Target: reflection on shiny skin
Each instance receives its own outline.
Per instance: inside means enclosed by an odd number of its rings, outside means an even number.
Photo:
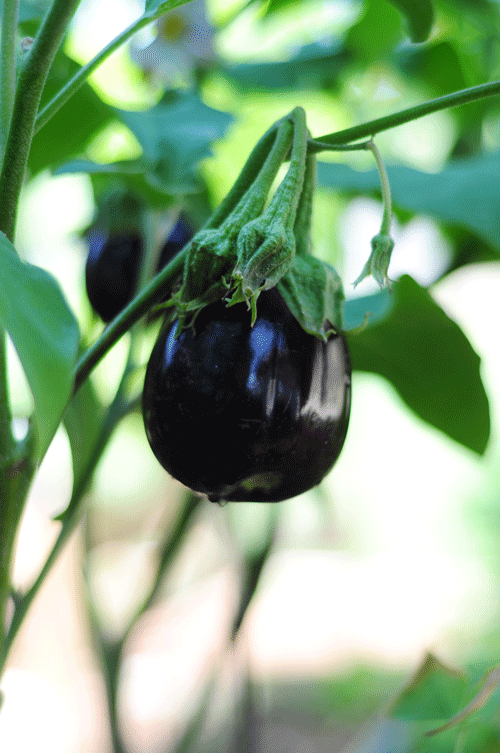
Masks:
[[[338,420],[341,416],[345,409],[346,392],[345,394],[346,378],[350,386],[350,376],[346,373],[345,360],[345,354],[339,337],[330,341],[322,347],[316,349],[311,374],[311,383],[307,400],[301,411],[302,416],[318,414],[331,420]],[[328,361],[329,368],[325,368],[325,357]]]
[[[256,322],[250,334],[248,345],[251,353],[247,383],[247,388],[249,392],[257,397],[261,394],[262,386],[262,377],[257,374],[259,367],[262,374],[262,364],[266,365],[276,360],[276,353],[283,349],[283,335],[276,332],[276,328],[264,319]],[[266,417],[271,416],[276,397],[276,369],[272,368],[272,376],[266,371],[267,390],[266,401]]]

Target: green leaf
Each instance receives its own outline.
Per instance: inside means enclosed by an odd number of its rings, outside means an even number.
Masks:
[[[159,104],[145,112],[116,111],[117,115],[128,128],[133,132],[143,149],[143,159],[148,163],[151,180],[158,183],[164,190],[174,193],[191,192],[197,185],[195,167],[202,158],[212,155],[210,147],[213,141],[223,136],[232,120],[232,116],[207,106],[194,94],[171,91],[167,93]]]
[[[495,249],[500,250],[500,193],[498,189],[498,176],[500,172],[500,151],[472,158],[452,161],[438,174],[430,174],[402,166],[387,167],[393,203],[403,209],[428,214],[442,221],[469,229],[492,245]],[[318,162],[318,183],[324,187],[334,188],[357,193],[380,193],[380,183],[377,171],[361,172],[340,164]]]
[[[64,422],[71,448],[73,467],[73,489],[77,488],[85,475],[88,462],[90,459],[100,433],[104,415],[104,408],[97,395],[89,378],[84,383],[73,398],[64,417]]]
[[[323,340],[331,329],[326,322],[337,328],[342,328],[342,310],[343,298],[342,283],[339,276],[335,270],[327,264],[311,256],[295,256],[291,269],[284,275],[276,287],[293,315],[305,331]]]
[[[434,20],[434,9],[432,0],[389,0],[406,18],[410,37],[413,42],[424,42],[429,36]]]
[[[60,166],[53,171],[55,175],[70,173],[105,174],[122,175],[131,175],[144,174],[146,167],[142,161],[138,160],[130,160],[112,163],[97,163],[90,160],[82,159],[74,159]]]
[[[474,723],[468,723],[464,730],[461,726],[459,739],[460,745],[460,753],[500,753],[500,735],[494,718],[488,722]]]
[[[82,159],[76,159],[63,164],[54,171],[55,175],[71,173],[86,173],[100,179],[109,179],[110,186],[115,183],[118,177],[121,185],[127,187],[129,191],[141,197],[150,207],[160,209],[170,206],[175,200],[175,196],[157,185],[153,186],[148,178],[147,171],[149,167],[141,160],[133,160],[121,162],[102,164]],[[100,181],[93,179],[94,186]],[[198,191],[203,190],[203,186],[199,185]]]
[[[346,300],[344,304],[344,329],[348,331],[355,328],[361,327],[364,323],[373,324],[387,316],[394,303],[394,298],[387,288],[372,295],[358,297]]]
[[[250,88],[261,89],[305,89],[330,88],[335,85],[349,58],[349,53],[338,45],[329,44],[314,43],[303,46],[294,56],[287,61],[252,63],[224,66],[223,71],[238,84],[246,89]]]
[[[463,724],[464,720],[468,720],[472,715],[484,708],[490,699],[496,692],[500,683],[500,666],[495,666],[484,675],[479,684],[479,688],[470,702],[443,725],[426,733],[430,736],[441,733],[446,730]],[[500,739],[497,738],[497,744]]]
[[[120,120],[133,132],[143,149],[143,154],[140,159],[104,164],[100,164],[84,159],[74,159],[57,168],[56,174],[83,172],[94,174],[119,175],[127,186],[158,206],[170,204],[173,196],[200,192],[202,188],[196,168],[199,161],[211,154],[211,145],[213,141],[223,136],[232,120],[232,116],[204,105],[196,95],[172,91],[167,93],[158,105],[145,112],[115,111]]]
[[[453,91],[466,88],[470,80],[470,71],[464,69],[464,62],[469,62],[468,58],[464,61],[467,50],[455,40],[446,39],[434,42],[427,45],[414,47],[410,46],[402,47],[397,54],[397,60],[404,74],[412,78],[414,77],[424,81],[426,85],[435,96],[441,96]],[[463,113],[467,112],[469,108],[463,108]],[[468,57],[474,57],[472,50]]]
[[[357,23],[352,26],[347,33],[345,41],[346,48],[354,53],[355,57],[365,65],[370,64],[392,52],[397,43],[401,40],[401,16],[387,0],[371,0],[367,3],[365,12]]]
[[[37,434],[39,455],[43,456],[53,437],[72,391],[73,383],[73,369],[76,361],[79,339],[78,325],[67,304],[56,280],[45,270],[22,261],[11,244],[4,235],[0,233],[0,324],[9,333],[20,359],[33,395],[35,407],[34,418]]]
[[[408,276],[403,276],[393,287],[394,301],[386,316],[360,332],[348,337],[353,369],[378,373],[390,381],[406,404],[421,418],[461,444],[479,454],[484,453],[489,438],[490,428],[489,405],[480,374],[480,360],[459,326],[447,316],[427,292]]]
[[[410,682],[399,694],[391,706],[391,716],[412,721],[433,721],[447,718],[457,711],[463,701],[464,693],[468,685],[468,680],[465,674],[446,666],[431,654],[428,654]]]
[[[30,148],[29,169],[32,175],[49,166],[55,165],[83,152],[86,145],[96,133],[114,118],[114,111],[100,99],[87,82],[62,106],[34,137]],[[42,108],[81,67],[60,51],[54,61],[44,91]]]

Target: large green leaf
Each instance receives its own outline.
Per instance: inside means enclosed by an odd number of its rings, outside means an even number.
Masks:
[[[480,360],[462,331],[433,300],[429,293],[408,276],[404,276],[394,285],[393,302],[386,316],[368,326],[360,333],[348,336],[353,369],[377,373],[390,381],[406,404],[421,418],[466,447],[480,454],[485,451],[490,433],[489,405],[480,374]],[[371,299],[367,304],[367,312],[374,306]]]
[[[410,682],[399,694],[391,706],[391,715],[398,718],[415,721],[431,721],[445,719],[457,712],[464,699],[464,694],[468,685],[468,678],[464,673],[447,667],[432,655],[428,654]]]
[[[366,5],[364,14],[348,31],[345,40],[345,45],[355,56],[357,61],[365,66],[392,52],[402,37],[402,31],[401,16],[388,0],[371,0]]]
[[[35,407],[34,418],[37,433],[39,455],[43,456],[58,426],[72,390],[73,382],[73,370],[76,360],[79,338],[78,325],[64,298],[58,283],[48,272],[36,266],[22,262],[13,246],[4,235],[0,233],[0,324],[9,333],[20,359],[33,395]]]
[[[406,46],[397,51],[397,61],[403,72],[410,77],[415,77],[425,82],[426,86],[434,96],[440,96],[456,90],[466,88],[470,80],[466,74],[471,72],[464,70],[464,58],[469,48],[463,49],[461,45],[452,39],[440,39],[434,42],[421,46]],[[468,112],[470,105],[466,108],[461,108],[462,113]]]
[[[391,294],[388,288],[385,288],[372,295],[358,297],[346,300],[344,304],[343,318],[344,322],[344,329],[348,331],[366,324],[372,325],[377,321],[387,316],[394,303],[394,298]]]
[[[226,74],[242,87],[259,89],[330,88],[336,84],[339,76],[348,61],[349,53],[344,48],[330,45],[326,46],[319,43],[313,43],[300,48],[296,54],[287,61],[254,63],[233,65],[226,65],[223,69]]]
[[[434,21],[434,9],[432,0],[389,0],[405,16],[409,31],[409,34],[413,42],[423,42],[428,38]]]
[[[500,193],[498,189],[498,177],[500,173],[500,151],[473,158],[451,161],[439,174],[429,174],[405,166],[394,166],[387,169],[394,204],[406,210],[428,214],[442,221],[469,229],[500,251]],[[376,170],[361,172],[340,164],[318,162],[318,180],[320,185],[356,193],[380,192],[380,180]]]
[[[47,167],[55,165],[74,156],[82,154],[86,145],[97,132],[114,117],[114,111],[99,98],[89,84],[84,84],[55,114],[34,137],[31,146],[29,160],[29,171],[34,174]],[[54,61],[44,91],[42,108],[81,67],[60,51]]]
[[[208,107],[194,94],[171,91],[167,93],[158,105],[145,112],[116,111],[117,115],[128,128],[133,132],[143,149],[143,158],[148,163],[150,179],[166,190],[174,193],[194,191],[198,185],[195,167],[200,160],[210,155],[212,142],[223,136],[232,120],[230,114]]]

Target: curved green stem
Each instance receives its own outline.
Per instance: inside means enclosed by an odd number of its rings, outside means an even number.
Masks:
[[[138,31],[174,8],[187,4],[190,0],[168,0],[159,5],[158,9],[154,12],[146,13],[128,27],[107,45],[90,61],[79,70],[75,75],[40,112],[35,122],[35,133],[39,131],[48,121],[85,82],[92,73],[114,52],[134,35]]]
[[[59,47],[69,23],[75,12],[80,0],[54,0],[49,12],[42,25],[22,67],[17,88],[0,180],[0,228],[12,242],[14,235],[18,202],[23,182],[34,130],[35,121],[42,93],[50,66]]]
[[[386,170],[379,151],[373,140],[368,143],[366,148],[371,151],[375,159],[381,183],[381,188],[383,204],[383,217],[381,225],[380,234],[389,236],[390,232],[392,215],[391,196],[390,186]]]
[[[14,107],[17,52],[16,47],[18,16],[19,0],[4,0],[2,16],[0,50],[0,90],[1,94],[0,113],[0,154],[2,154],[7,139],[13,107]]]
[[[276,164],[276,157],[272,155],[272,151],[281,154],[281,147],[278,141],[282,141],[284,135],[282,126],[284,121],[289,120],[288,116],[276,122],[261,138],[252,151],[234,185],[209,220],[205,224],[203,229],[214,229],[219,227],[229,216],[237,206],[244,195],[258,177],[263,191],[269,186],[269,182],[273,180],[277,171]]]
[[[323,151],[348,151],[365,150],[370,142],[369,140],[353,144],[330,144],[320,139],[308,138],[308,154],[314,154]]]
[[[314,152],[325,151],[331,147],[365,138],[370,138],[382,131],[387,130],[435,112],[468,103],[491,96],[500,95],[500,81],[490,82],[448,94],[421,104],[369,122],[327,135],[321,136],[309,142],[309,151]]]

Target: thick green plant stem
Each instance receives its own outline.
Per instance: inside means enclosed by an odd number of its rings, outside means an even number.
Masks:
[[[3,154],[4,147],[7,139],[14,102],[15,94],[16,69],[17,53],[16,45],[18,18],[19,0],[3,0],[1,27],[0,54],[0,90],[1,94],[0,111],[0,154]]]
[[[160,4],[158,9],[154,12],[145,14],[129,26],[107,45],[90,61],[79,70],[75,75],[39,113],[35,125],[35,132],[39,131],[50,119],[86,81],[91,74],[114,52],[138,31],[174,8],[187,4],[190,0],[169,0]]]
[[[4,667],[8,653],[27,612],[54,563],[71,535],[80,519],[82,510],[82,502],[90,484],[95,469],[114,430],[122,418],[128,413],[129,407],[124,398],[123,393],[125,382],[128,377],[128,369],[126,369],[115,397],[108,409],[92,452],[89,457],[85,470],[81,475],[79,482],[73,490],[71,498],[67,508],[62,515],[62,526],[58,536],[36,580],[25,594],[16,596],[14,600],[15,605],[14,612],[0,656],[0,674]]]
[[[52,5],[22,66],[17,88],[0,180],[0,229],[13,242],[19,197],[23,183],[33,134],[35,121],[43,89],[51,64],[60,45],[68,25],[81,0],[54,0]]]
[[[311,140],[309,144],[309,152],[321,152],[333,146],[371,137],[378,133],[412,121],[424,116],[438,111],[465,104],[491,96],[500,95],[500,81],[490,82],[454,92],[426,102],[421,104],[369,122]]]
[[[6,333],[0,328],[0,620],[0,656],[3,649],[5,638],[4,630],[6,609],[11,590],[10,577],[12,555],[18,526],[31,479],[35,469],[32,461],[33,453],[33,434],[30,428],[24,440],[17,442],[13,437],[7,378]]]

